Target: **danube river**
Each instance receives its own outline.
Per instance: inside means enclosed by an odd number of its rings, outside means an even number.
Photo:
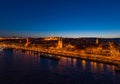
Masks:
[[[6,50],[0,51],[0,84],[120,84],[120,74],[118,71],[117,73],[114,71],[115,67],[114,65],[111,65],[100,63],[89,61],[72,58],[61,57],[61,58],[59,61],[50,59],[43,58],[36,54],[36,55],[32,52],[23,52],[19,50],[16,50],[18,51],[7,49],[9,50]]]

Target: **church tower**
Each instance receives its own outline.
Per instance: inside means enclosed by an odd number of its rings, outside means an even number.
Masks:
[[[57,47],[58,49],[62,48],[62,38],[59,38]]]
[[[96,44],[99,44],[99,41],[97,37],[96,40]]]
[[[30,43],[29,38],[26,38],[26,41],[25,46],[27,47]]]

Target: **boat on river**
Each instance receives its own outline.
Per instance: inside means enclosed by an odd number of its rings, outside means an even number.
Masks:
[[[42,57],[55,60],[60,60],[60,56],[56,56],[49,54],[43,54],[39,56]]]

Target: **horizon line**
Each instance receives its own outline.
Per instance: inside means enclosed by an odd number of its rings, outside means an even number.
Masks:
[[[75,36],[77,37],[73,36],[59,36],[56,35],[52,37],[57,37],[70,38],[120,38],[120,37],[116,36]],[[52,36],[0,36],[0,38],[43,38],[50,37]]]

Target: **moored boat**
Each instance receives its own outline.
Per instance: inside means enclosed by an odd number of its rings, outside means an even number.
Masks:
[[[55,60],[60,60],[60,56],[56,56],[48,54],[42,54],[44,55],[39,55],[42,57]]]

